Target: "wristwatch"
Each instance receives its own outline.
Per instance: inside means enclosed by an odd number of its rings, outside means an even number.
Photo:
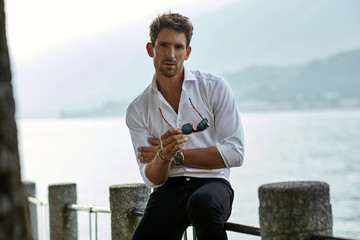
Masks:
[[[173,159],[175,163],[176,166],[182,166],[183,160],[184,159],[184,155],[183,155],[182,151],[178,151],[174,159]]]

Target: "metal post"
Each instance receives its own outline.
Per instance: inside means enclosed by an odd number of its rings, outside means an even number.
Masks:
[[[139,208],[145,208],[150,194],[150,189],[144,184],[125,184],[121,185],[116,185],[110,186],[110,198],[111,220],[111,226],[112,240],[126,240],[130,239],[140,219],[140,218],[132,213],[133,210]]]
[[[66,207],[72,204],[76,204],[77,202],[76,184],[72,183],[67,184],[58,184],[49,186],[49,200],[50,222],[50,240],[77,240],[78,236],[77,215],[77,211],[70,210]]]
[[[35,204],[29,203],[29,215],[31,227],[31,229],[33,240],[38,240],[38,226],[37,209],[37,205]],[[23,182],[24,189],[26,198],[31,197],[36,198],[36,186],[34,182]],[[27,199],[26,202],[28,202]]]
[[[262,185],[259,189],[259,195],[260,205],[259,209],[261,236],[263,240],[300,240],[308,239],[312,233],[324,235],[332,236],[332,215],[329,192],[329,185],[323,182],[303,181],[297,182],[284,182]]]

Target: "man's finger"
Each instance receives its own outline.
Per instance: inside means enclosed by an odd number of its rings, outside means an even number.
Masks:
[[[164,145],[162,142],[163,146],[163,152],[164,156],[170,157],[174,157],[176,154],[176,152],[183,148],[185,143],[188,139],[186,136],[182,135],[181,138],[178,138],[174,139],[173,138],[178,136],[173,136],[170,138],[168,139],[172,139],[174,140]]]
[[[170,136],[161,140],[162,147],[165,147],[172,144],[177,145],[175,144],[183,143],[180,141],[187,141],[187,139],[188,139],[186,135],[184,135],[181,133],[182,134],[178,134]]]
[[[149,143],[156,146],[160,145],[160,140],[158,140],[154,138],[149,138],[148,141]]]
[[[144,151],[142,154],[141,152],[141,157],[145,159],[153,159],[155,156],[157,152],[147,152],[145,153]]]
[[[168,145],[166,146],[168,147],[166,147],[169,152],[176,152],[181,149],[188,139],[186,138],[188,137],[184,137],[180,138],[176,140],[175,140]]]
[[[169,137],[174,136],[172,135],[177,135],[182,134],[181,130],[179,129],[177,129],[171,128],[162,135],[161,138],[162,141]]]
[[[156,151],[157,147],[156,149],[156,146],[139,146],[137,150],[139,151],[137,152],[151,152]]]

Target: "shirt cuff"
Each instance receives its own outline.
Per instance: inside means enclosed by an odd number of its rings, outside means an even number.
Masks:
[[[156,188],[161,186],[162,185],[164,184],[157,185],[153,184],[147,177],[145,173],[145,171],[147,164],[141,164],[140,167],[140,172],[144,182],[149,188]]]
[[[238,167],[242,165],[243,163],[243,149],[242,149],[231,144],[219,144],[216,146],[227,168]]]

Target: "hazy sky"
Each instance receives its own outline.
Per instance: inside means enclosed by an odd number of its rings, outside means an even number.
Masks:
[[[7,34],[10,51],[11,56],[19,60],[25,60],[33,57],[51,48],[82,38],[90,37],[105,31],[120,27],[125,24],[148,17],[170,10],[174,12],[179,11],[195,15],[209,10],[213,10],[223,5],[241,0],[225,0],[221,1],[211,0],[134,0],[127,1],[119,0],[9,0],[5,0],[5,6],[7,26]]]

